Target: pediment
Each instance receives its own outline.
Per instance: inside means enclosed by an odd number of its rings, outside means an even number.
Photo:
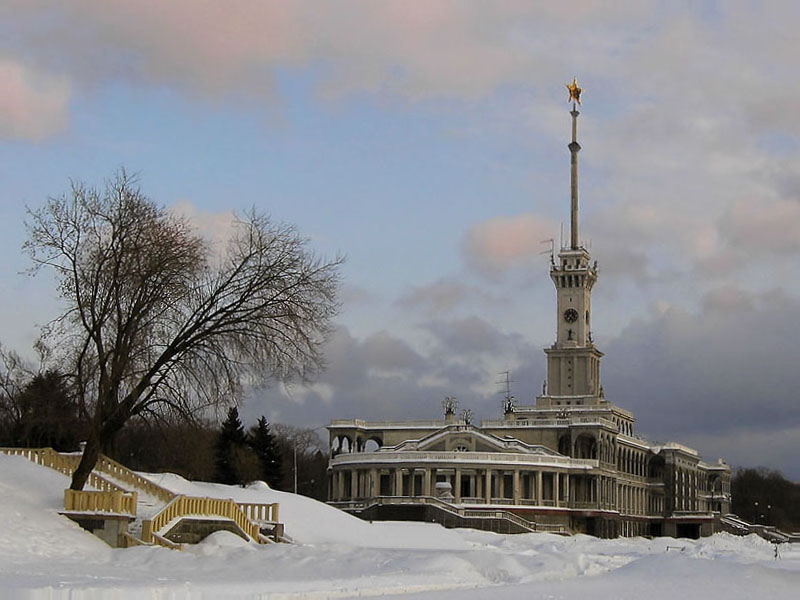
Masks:
[[[430,434],[418,440],[408,440],[391,448],[383,448],[384,451],[414,451],[437,452],[475,452],[510,453],[555,456],[559,454],[541,445],[531,445],[510,437],[501,437],[484,432],[477,428],[470,426],[450,426]]]

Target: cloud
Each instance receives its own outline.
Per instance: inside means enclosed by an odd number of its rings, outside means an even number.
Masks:
[[[514,217],[496,217],[473,226],[467,233],[462,242],[462,249],[467,265],[483,276],[494,279],[502,276],[509,270],[515,267],[535,265],[541,254],[549,249],[549,245],[543,244],[545,240],[552,239],[558,228],[556,223],[548,219],[533,214],[522,214]]]
[[[232,211],[218,212],[211,212],[200,209],[187,200],[181,200],[171,207],[172,212],[186,218],[194,227],[196,232],[210,243],[215,255],[221,256],[225,253],[227,246],[235,231],[237,220],[236,214]]]
[[[800,250],[800,202],[784,198],[774,198],[748,202],[740,201],[731,206],[721,219],[720,230],[723,240],[731,247],[748,254],[752,253],[773,255],[779,253],[797,254]]]
[[[654,17],[653,2],[624,2],[602,7],[591,1],[571,2],[570,10],[514,0],[493,4],[436,0],[420,3],[355,0],[314,4],[286,1],[231,0],[223,4],[213,0],[110,2],[106,0],[75,0],[55,5],[44,0],[9,0],[0,15],[9,25],[8,46],[48,64],[70,70],[70,76],[85,82],[124,80],[175,87],[215,97],[242,92],[264,98],[274,94],[278,69],[315,66],[327,94],[382,90],[415,98],[432,95],[480,96],[504,84],[534,81],[536,74],[551,73],[551,61],[542,59],[570,38],[568,53],[606,62],[613,47],[626,44],[621,33]],[[592,34],[572,35],[576,27],[592,26]]]
[[[611,401],[634,411],[639,421],[639,429],[659,440],[705,435],[730,436],[742,429],[767,432],[789,427],[800,427],[800,416],[796,407],[800,378],[797,368],[797,341],[800,337],[800,300],[779,291],[757,294],[732,288],[721,288],[707,294],[701,310],[695,313],[673,307],[648,319],[634,322],[605,347],[603,377],[607,396]],[[753,447],[754,456],[760,456],[759,448]]]
[[[339,295],[339,299],[342,304],[351,307],[366,304],[374,300],[374,295],[368,290],[360,286],[349,283],[345,283],[340,286]]]
[[[0,58],[0,139],[24,139],[37,141],[64,130],[67,124],[67,114],[71,91],[70,86],[66,78],[41,71],[13,60]]]
[[[508,334],[500,331],[486,320],[476,316],[468,316],[468,317],[446,321],[433,321],[427,324],[427,330],[433,333],[445,352],[463,357],[470,357],[477,354],[496,355],[506,349],[517,351],[526,345],[524,341],[519,334]]]
[[[503,300],[482,287],[468,284],[452,278],[442,278],[430,284],[414,287],[396,301],[396,305],[403,308],[413,310],[422,309],[432,316],[437,317],[452,312],[456,309],[468,306],[473,307],[477,304],[483,307],[492,305],[497,306],[503,303]]]
[[[710,463],[720,457],[733,467],[764,467],[772,469],[776,468],[795,481],[800,480],[800,472],[797,468],[797,449],[800,445],[800,427],[783,427],[776,423],[776,428],[766,431],[761,430],[749,431],[744,428],[722,434],[695,434],[684,437],[681,442],[699,450]]]
[[[411,348],[408,343],[390,335],[384,331],[380,331],[369,336],[364,340],[362,351],[368,366],[377,372],[386,373],[410,372],[419,369],[425,360]]]
[[[527,387],[530,382],[540,385],[544,366],[544,353],[534,352],[519,336],[504,334],[476,318],[427,325],[434,342],[425,350],[420,350],[401,337],[382,332],[360,339],[352,336],[347,328],[339,326],[326,347],[327,369],[312,386],[292,386],[289,392],[279,387],[255,390],[243,410],[243,414],[255,416],[269,412],[271,420],[307,426],[323,424],[334,418],[360,418],[377,420],[437,418],[440,414],[441,400],[446,396],[457,396],[463,408],[472,408],[478,418],[495,418],[499,415],[497,373],[507,367],[514,371],[514,379]],[[518,397],[529,397],[528,391],[520,384]],[[487,339],[492,350],[478,338],[476,334]],[[463,344],[470,344],[473,355]],[[531,356],[536,364],[530,369]],[[492,360],[487,360],[485,354],[491,354]],[[459,344],[458,352],[452,345]]]
[[[397,304],[401,306],[413,307],[421,307],[434,314],[449,312],[464,301],[470,292],[467,286],[459,282],[442,278],[431,284],[415,287],[398,299]]]

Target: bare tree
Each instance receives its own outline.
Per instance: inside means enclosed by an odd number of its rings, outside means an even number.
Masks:
[[[133,179],[122,170],[100,191],[74,182],[68,195],[49,200],[43,208],[29,213],[27,248],[37,271],[47,267],[55,272],[66,309],[43,333],[67,373],[71,374],[81,411],[90,428],[83,457],[70,486],[81,490],[99,455],[132,416],[159,417],[175,412],[190,421],[214,406],[235,402],[244,386],[270,379],[308,378],[322,366],[320,346],[330,331],[330,323],[338,308],[335,296],[341,259],[325,262],[312,254],[293,226],[277,225],[254,211],[239,221],[225,251],[219,257],[189,223],[144,196]]]

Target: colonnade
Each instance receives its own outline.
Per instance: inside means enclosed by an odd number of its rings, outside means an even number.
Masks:
[[[698,498],[698,475],[696,471],[678,467],[674,473],[673,490],[675,502],[674,510],[679,511],[699,511]]]
[[[400,496],[411,497],[428,496],[439,497],[457,504],[504,504],[615,510],[619,496],[619,489],[614,478],[598,474],[572,473],[565,470],[510,468],[462,467],[382,466],[370,468],[335,468],[331,473],[329,484],[329,498],[335,502],[357,501],[382,496]]]
[[[619,498],[618,509],[621,514],[638,515],[645,515],[649,513],[648,491],[643,487],[621,483],[618,485],[619,493]]]

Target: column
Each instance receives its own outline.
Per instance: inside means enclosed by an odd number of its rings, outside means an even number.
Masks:
[[[484,491],[487,504],[491,504],[492,494],[492,469],[487,468],[485,472],[485,486]]]
[[[565,506],[570,506],[570,477],[569,473],[565,473],[564,478],[564,489],[565,487],[564,496],[564,502]]]
[[[337,494],[340,501],[344,499],[344,470],[338,470],[338,477]]]
[[[423,489],[422,493],[426,496],[431,496],[431,473],[430,469],[426,467],[424,470],[423,483]]]
[[[403,496],[402,489],[402,469],[397,468],[395,471],[395,483],[394,496]]]
[[[461,469],[457,467],[455,470],[454,496],[454,500],[456,504],[461,503]]]
[[[369,486],[367,492],[367,497],[373,498],[379,495],[379,481],[378,476],[377,469],[374,468],[370,470],[369,478],[370,476]]]
[[[350,496],[353,501],[358,497],[358,471],[354,469],[351,471],[351,475]]]
[[[553,475],[554,504],[554,506],[559,507],[560,505],[560,477],[559,472],[555,471]]]
[[[514,469],[513,474],[513,503],[516,505],[520,504],[521,491],[520,488],[520,473],[518,469]]]
[[[543,503],[543,474],[541,470],[536,470],[536,495],[537,505],[541,506]]]

